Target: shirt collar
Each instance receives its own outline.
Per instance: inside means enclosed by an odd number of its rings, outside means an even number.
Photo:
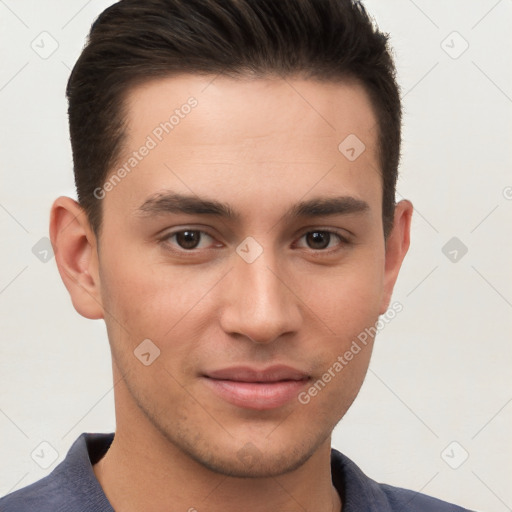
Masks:
[[[87,492],[89,505],[94,505],[94,510],[100,510],[104,512],[114,512],[103,490],[95,476],[92,466],[103,457],[109,448],[114,438],[114,433],[82,433],[70,449],[65,459],[56,469],[69,477],[75,478],[74,487],[77,493],[82,495]],[[379,485],[364,474],[354,462],[337,450],[331,448],[331,461],[332,481],[343,502],[343,512],[358,512],[362,510],[369,512],[392,512],[389,503]]]

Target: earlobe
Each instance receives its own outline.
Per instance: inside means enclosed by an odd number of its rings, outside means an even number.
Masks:
[[[395,206],[395,210],[393,228],[388,238],[386,245],[383,291],[381,307],[379,314],[384,314],[388,308],[390,304],[394,286],[396,282],[401,265],[410,245],[410,230],[413,207],[412,203],[408,200],[402,200]]]
[[[70,295],[74,307],[79,314],[90,319],[104,318],[101,298],[98,265],[97,242],[86,215],[82,207],[74,199],[67,197],[59,197],[53,203],[50,216],[50,237],[60,275]]]

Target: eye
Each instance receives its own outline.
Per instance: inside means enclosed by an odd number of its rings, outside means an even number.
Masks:
[[[207,243],[210,239],[210,244],[214,239],[204,231],[192,229],[183,230],[168,234],[163,239],[164,242],[176,245],[181,249],[188,251],[196,249],[206,248],[208,244],[205,247],[204,243]]]
[[[165,235],[161,240],[164,244],[172,246],[171,249],[183,252],[190,252],[201,249],[207,249],[213,245],[219,247],[223,245],[219,243],[214,243],[215,239],[210,235],[204,231],[197,229],[183,229]],[[305,239],[306,246],[298,244],[299,247],[305,247],[317,251],[331,252],[330,249],[349,244],[349,242],[345,237],[338,233],[330,230],[312,230],[302,235],[299,240]]]
[[[349,243],[347,239],[338,233],[332,231],[324,230],[313,230],[315,231],[310,231],[302,235],[301,239],[305,238],[306,243],[309,248],[315,250],[321,250],[330,249],[338,245],[343,245]],[[338,241],[338,244],[333,244],[330,242],[335,242]]]

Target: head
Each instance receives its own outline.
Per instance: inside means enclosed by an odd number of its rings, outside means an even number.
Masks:
[[[77,311],[85,317],[105,319],[113,357],[119,430],[132,418],[131,428],[152,429],[197,462],[220,473],[242,476],[275,475],[299,466],[325,442],[358,393],[368,366],[374,337],[370,336],[348,362],[343,356],[389,306],[394,283],[408,247],[412,205],[407,201],[394,203],[400,148],[401,107],[394,67],[385,36],[376,29],[360,3],[338,0],[222,0],[127,0],[109,7],[94,23],[87,44],[73,70],[68,85],[70,130],[79,203],[60,197],[53,206],[50,231],[60,271]],[[222,372],[241,366],[260,371],[278,365],[292,367],[301,378],[291,385],[297,397],[269,406],[231,396]],[[249,466],[243,456],[249,446],[259,454]]]

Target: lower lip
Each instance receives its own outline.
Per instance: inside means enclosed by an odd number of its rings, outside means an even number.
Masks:
[[[245,408],[259,410],[267,410],[277,408],[284,405],[297,396],[300,391],[307,383],[308,379],[297,381],[293,380],[263,383],[233,381],[227,380],[220,380],[209,378],[204,378],[206,384],[219,396],[233,405]]]

